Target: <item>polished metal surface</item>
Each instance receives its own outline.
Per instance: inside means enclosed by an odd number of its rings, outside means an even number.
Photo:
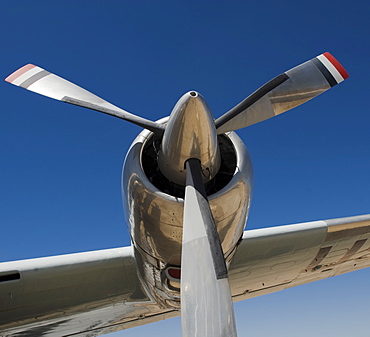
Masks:
[[[202,165],[203,181],[206,182],[212,179],[218,172],[220,165],[220,157],[215,126],[212,115],[206,102],[200,94],[194,91],[192,91],[183,95],[176,104],[169,118],[167,126],[163,137],[161,149],[159,153],[158,162],[161,172],[171,181],[181,185],[185,185],[185,161],[192,158],[200,159]]]
[[[331,86],[321,71],[315,66],[315,58],[284,72],[289,78],[284,81],[276,87],[256,100],[252,105],[248,106],[237,115],[218,127],[217,132],[218,134],[243,128],[260,122],[278,115],[304,103],[331,88]]]
[[[200,162],[196,159],[190,159],[186,164],[186,189],[184,203],[184,212],[181,268],[182,272],[181,281],[181,311],[182,337],[236,337],[236,326],[227,270],[219,238],[207,199],[205,189],[201,177]],[[194,270],[195,260],[197,268]]]
[[[311,60],[293,68],[286,72],[289,77],[289,79],[273,90],[268,95],[272,105],[275,115],[280,114],[302,104],[331,88],[331,87],[319,69],[315,66],[314,62]]]
[[[150,140],[151,135],[150,131],[143,131],[133,143],[126,157],[123,172],[122,184],[123,192],[123,203],[129,229],[135,248],[135,257],[141,261],[138,263],[139,273],[156,299],[164,305],[179,306],[179,289],[169,289],[163,276],[165,268],[169,265],[181,266],[182,227],[184,202],[182,198],[172,196],[160,190],[153,185],[143,171],[141,158],[144,144]],[[240,138],[234,132],[227,135],[236,156],[236,168],[230,181],[220,191],[208,196],[212,212],[221,241],[227,264],[235,251],[235,247],[243,232],[249,210],[252,187],[252,168],[248,152]]]
[[[92,93],[75,84],[32,64],[28,64],[7,77],[6,81],[34,92],[57,100],[102,112],[125,120],[152,131],[162,133],[164,130],[163,126],[154,122],[130,113],[106,101]]]

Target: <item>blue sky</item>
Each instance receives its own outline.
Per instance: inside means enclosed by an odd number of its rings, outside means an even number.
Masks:
[[[351,74],[348,80],[317,98],[283,115],[237,132],[248,146],[255,172],[254,194],[247,228],[257,228],[370,213],[370,131],[369,80],[370,76],[370,29],[368,23],[370,4],[366,1],[264,1],[260,3],[247,1],[14,1],[0,1],[1,31],[0,76],[4,78],[24,64],[33,63],[66,78],[129,111],[153,120],[168,115],[178,99],[188,90],[197,90],[205,97],[216,118],[273,77],[325,51],[331,52]],[[121,205],[120,175],[125,153],[140,128],[106,115],[61,103],[0,82],[2,102],[0,129],[0,222],[1,230],[0,261],[5,261],[130,245]],[[239,336],[364,336],[369,328],[369,269],[235,304]],[[117,333],[111,336],[181,335],[180,320],[174,319]]]

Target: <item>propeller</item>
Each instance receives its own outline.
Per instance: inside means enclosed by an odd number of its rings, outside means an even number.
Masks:
[[[125,120],[156,133],[165,131],[164,125],[154,122],[132,114],[124,110],[117,107],[84,89],[58,76],[32,64],[28,64],[17,70],[6,78],[5,81],[45,96],[68,103],[98,111]]]
[[[217,119],[215,123],[218,134],[243,128],[265,120],[280,114],[304,103],[343,81],[350,76],[343,67],[330,53],[326,52],[278,76],[257,90],[233,108]]]
[[[158,166],[165,177],[173,183],[185,186],[181,274],[181,292],[182,328],[184,337],[231,337],[237,337],[233,307],[226,266],[221,244],[205,190],[204,184],[216,175],[221,165],[221,158],[218,146],[217,135],[249,126],[285,112],[313,98],[346,79],[349,75],[335,58],[330,53],[324,53],[280,75],[268,82],[218,119],[214,121],[206,102],[197,92],[192,91],[184,95],[178,102],[170,116],[167,126],[139,117],[117,107],[76,85],[35,65],[29,64],[21,68],[6,78],[7,82],[55,99],[101,112],[123,119],[153,132],[163,134],[162,144],[158,156]]]
[[[182,337],[237,337],[234,313],[227,271],[221,244],[207,198],[202,179],[202,173],[201,162],[193,157],[186,162],[186,186],[184,204],[183,235],[181,270],[181,301]]]

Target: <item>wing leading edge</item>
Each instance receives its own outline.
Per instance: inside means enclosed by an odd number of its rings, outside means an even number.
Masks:
[[[370,266],[370,214],[367,215],[297,224],[253,230],[244,232],[243,238],[237,250],[229,271],[230,284],[234,302],[270,293],[349,272],[368,267]]]

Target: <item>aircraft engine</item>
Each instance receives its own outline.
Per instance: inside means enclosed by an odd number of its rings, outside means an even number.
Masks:
[[[180,287],[181,263],[183,212],[185,187],[170,180],[161,172],[158,163],[158,158],[162,140],[162,135],[156,134],[144,129],[137,137],[130,148],[125,160],[122,177],[123,197],[123,204],[136,256],[139,262],[137,266],[142,266],[140,273],[152,294],[160,301],[166,300],[164,304],[178,308],[180,304]],[[218,172],[205,186],[211,209],[220,238],[226,262],[230,262],[239,240],[243,233],[249,210],[251,195],[253,174],[251,162],[245,145],[235,133],[231,132],[226,134],[218,135],[217,139],[221,158]],[[166,123],[167,117],[158,122]]]
[[[349,75],[343,67],[330,53],[326,52],[283,73],[272,79],[215,120],[204,98],[195,91],[190,91],[181,97],[168,118],[155,122],[121,109],[86,90],[44,69],[32,64],[25,65],[7,77],[6,81],[15,85],[57,100],[98,111],[128,121],[145,129],[135,140],[129,150],[124,163],[122,178],[123,204],[134,249],[138,270],[143,284],[157,303],[165,308],[180,308],[181,301],[183,336],[225,335],[236,337],[236,327],[228,276],[228,267],[242,236],[249,210],[252,186],[252,166],[247,150],[241,140],[233,131],[247,127],[278,115],[304,103],[347,79]],[[194,308],[206,308],[200,317]]]

